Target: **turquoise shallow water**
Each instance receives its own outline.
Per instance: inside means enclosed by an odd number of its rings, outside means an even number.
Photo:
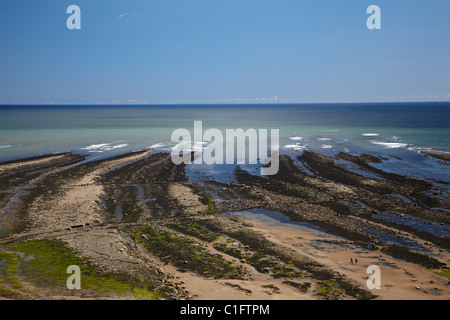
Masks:
[[[417,152],[416,148],[429,148],[450,153],[450,102],[438,103],[329,104],[273,105],[197,105],[125,106],[0,106],[0,161],[35,155],[58,152],[71,151],[89,155],[90,160],[97,159],[126,152],[153,147],[159,150],[170,151],[175,144],[171,140],[172,131],[178,128],[185,128],[193,132],[193,120],[202,120],[204,129],[217,128],[225,134],[225,129],[280,129],[280,153],[292,155],[300,154],[305,149],[327,154],[334,154],[341,151],[353,154],[368,153],[386,156],[388,160],[383,163],[383,169],[424,177],[450,181],[450,168]],[[229,166],[198,166],[194,168],[209,171],[213,175],[230,172]]]

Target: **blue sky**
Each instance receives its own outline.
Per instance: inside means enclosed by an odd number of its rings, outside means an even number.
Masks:
[[[190,103],[269,102],[276,96],[278,102],[354,102],[377,101],[450,101],[450,0],[340,0],[100,0],[3,0],[0,6],[0,104],[83,103]],[[66,8],[73,3],[81,8],[81,30],[68,30]],[[377,4],[381,9],[381,30],[368,30],[366,8]]]

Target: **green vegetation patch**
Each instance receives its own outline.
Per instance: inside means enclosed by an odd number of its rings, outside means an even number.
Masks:
[[[246,262],[253,266],[258,272],[265,273],[271,273],[271,276],[275,278],[297,278],[310,277],[311,273],[304,272],[295,267],[291,264],[283,263],[274,257],[262,252],[246,251],[236,246],[232,245],[231,246],[224,243],[217,243],[212,246],[217,250]]]
[[[137,222],[142,212],[141,208],[138,205],[138,200],[136,199],[121,199],[120,205],[120,209],[116,210],[121,210],[122,216],[122,221],[125,222]]]
[[[308,292],[308,291],[311,287],[311,282],[305,282],[299,283],[292,281],[288,280],[284,280],[283,283],[291,286],[298,289],[300,291],[304,293]]]
[[[137,296],[143,296],[154,299],[161,298],[161,295],[151,291],[148,284],[143,283],[124,275],[107,272],[102,272],[85,259],[77,255],[75,251],[69,248],[60,241],[52,240],[34,240],[30,241],[10,244],[9,248],[26,256],[20,260],[19,265],[20,272],[27,278],[39,286],[54,287],[66,287],[68,278],[71,274],[67,274],[67,268],[72,265],[79,266],[81,273],[81,288],[94,290],[100,293],[113,292],[118,294],[133,293]]]
[[[437,273],[446,277],[449,279],[450,279],[450,269],[447,267],[441,267]]]
[[[187,223],[170,224],[168,227],[184,234],[189,235],[210,243],[216,241],[220,236],[220,234],[211,231],[205,227],[196,223],[192,222],[185,222]]]
[[[19,256],[13,253],[0,250],[0,296],[7,298],[16,299],[21,297],[21,294],[16,290],[22,290],[23,288],[21,281],[17,274],[17,265],[19,261]]]
[[[342,295],[345,294],[345,289],[340,289],[337,287],[337,283],[333,280],[326,280],[321,282],[317,289],[318,292],[315,294],[318,296],[325,299],[336,299]]]
[[[227,283],[229,282],[223,284],[230,287],[231,287],[244,292],[246,294],[250,294],[253,292],[250,289],[244,288],[237,284]]]
[[[130,223],[137,222],[143,213],[143,209],[141,207],[141,201],[139,197],[137,189],[134,186],[130,187],[121,185],[113,188],[111,186],[107,186],[105,195],[102,200],[106,209],[104,215],[108,222],[115,222],[119,220],[123,222]]]
[[[214,199],[208,195],[202,192],[198,187],[192,186],[191,187],[192,191],[197,195],[199,196],[199,199],[201,203],[208,206],[208,210],[204,212],[204,214],[209,215],[213,215],[217,212]]]
[[[266,285],[262,285],[263,288],[269,289],[271,290],[270,293],[277,294],[281,293],[281,290],[277,287],[272,284],[268,284]]]
[[[200,201],[204,204],[208,206],[208,210],[203,214],[209,215],[213,215],[217,213],[216,208],[214,200],[209,196],[202,193],[197,193],[200,197]]]
[[[380,251],[389,255],[393,257],[401,259],[405,261],[415,263],[429,269],[440,269],[446,266],[445,264],[434,258],[424,254],[418,252],[412,251],[406,248],[394,245],[389,245],[380,249]]]
[[[187,270],[195,272],[201,275],[216,278],[220,278],[241,279],[243,275],[242,269],[223,259],[220,255],[210,253],[200,245],[191,240],[178,237],[169,232],[152,227],[143,227],[143,228],[131,230],[125,230],[130,234],[136,237],[144,246],[149,252],[157,256],[163,261],[171,264],[177,267],[181,270]]]

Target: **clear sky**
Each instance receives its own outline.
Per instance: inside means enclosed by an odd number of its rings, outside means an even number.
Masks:
[[[83,103],[190,103],[275,101],[282,102],[354,102],[377,101],[421,101],[450,100],[450,0],[170,0],[3,0],[0,4],[0,104]],[[66,27],[67,7],[73,4],[81,7],[81,30],[70,30]],[[381,30],[368,30],[366,8],[377,4],[381,9]]]

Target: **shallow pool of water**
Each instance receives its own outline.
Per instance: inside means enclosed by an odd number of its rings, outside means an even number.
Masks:
[[[450,238],[450,230],[448,226],[439,224],[439,223],[423,219],[409,215],[405,214],[401,217],[396,215],[389,215],[380,213],[376,216],[385,220],[412,227],[418,230],[427,232],[436,236]]]
[[[229,213],[234,216],[237,216],[246,220],[255,220],[263,223],[270,227],[281,227],[299,230],[300,231],[314,234],[321,237],[332,238],[340,238],[335,236],[331,235],[321,228],[305,222],[292,221],[287,217],[280,213],[275,211],[270,211],[262,209],[256,208],[258,209],[252,209],[241,211],[233,212]]]

